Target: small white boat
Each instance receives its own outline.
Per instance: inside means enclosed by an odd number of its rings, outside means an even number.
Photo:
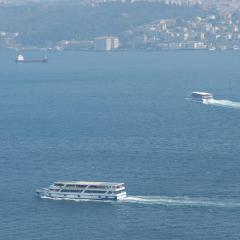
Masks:
[[[192,101],[201,102],[206,104],[213,99],[213,95],[211,93],[203,92],[192,92],[190,96],[187,98]]]
[[[79,181],[63,181],[59,182],[52,183],[48,188],[42,188],[36,190],[37,195],[42,198],[61,199],[75,200],[79,200],[83,199],[88,200],[118,200],[122,199],[126,197],[126,192],[124,183],[102,182]]]
[[[211,51],[215,51],[216,49],[216,47],[211,47],[207,50]]]

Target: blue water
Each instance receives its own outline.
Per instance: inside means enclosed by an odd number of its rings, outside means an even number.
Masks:
[[[240,89],[239,52],[172,52],[151,53],[137,52],[108,53],[56,52],[49,53],[49,64],[14,64],[15,52],[1,52],[0,67],[0,240],[45,240],[88,239],[123,240],[168,239],[181,240],[240,239],[240,158],[240,110],[221,106],[210,106],[186,101],[185,97],[193,91],[203,91],[212,92],[216,98],[240,102]],[[35,195],[35,188],[46,186],[57,180],[78,180],[118,181],[126,183],[129,198],[120,203],[58,201],[38,199]]]

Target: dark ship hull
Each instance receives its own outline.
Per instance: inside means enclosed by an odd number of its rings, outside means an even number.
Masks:
[[[20,63],[47,63],[48,61],[48,59],[28,59],[24,60],[26,59],[22,60],[15,59],[15,62]]]

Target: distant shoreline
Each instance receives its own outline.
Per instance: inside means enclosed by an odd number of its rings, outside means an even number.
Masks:
[[[219,52],[232,51],[236,52],[240,51],[240,49],[217,49],[213,50],[207,49],[163,49],[159,50],[139,49],[122,50],[106,51],[85,50],[72,50],[74,49],[68,50],[61,50],[61,51],[53,49],[45,49],[41,48],[37,49],[21,49],[19,50],[7,48],[2,48],[1,47],[0,52],[42,52],[82,52],[101,53],[109,53],[128,52],[171,52],[175,51],[179,52],[184,51],[193,51],[200,52],[198,51],[205,52]]]

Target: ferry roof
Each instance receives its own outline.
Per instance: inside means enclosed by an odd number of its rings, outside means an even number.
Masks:
[[[121,185],[125,183],[108,182],[102,182],[86,181],[57,181],[59,182],[55,182],[56,185],[56,183],[60,184],[58,183],[63,184],[67,184],[82,185],[91,185],[106,186],[112,186]]]
[[[202,92],[195,91],[197,92],[192,92],[192,94],[205,95],[211,95],[212,97],[212,93]]]

